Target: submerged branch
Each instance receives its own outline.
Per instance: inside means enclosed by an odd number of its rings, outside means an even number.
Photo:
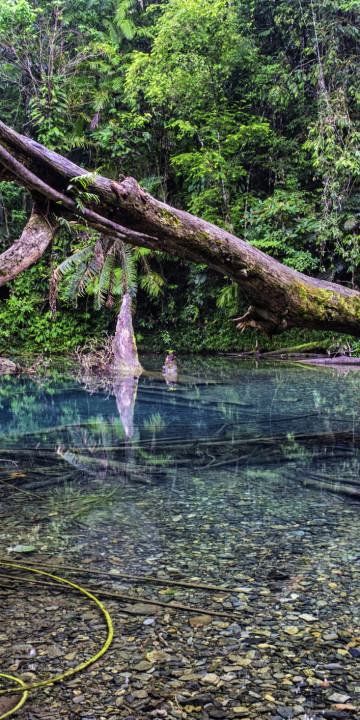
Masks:
[[[145,598],[141,595],[137,596],[130,595],[109,591],[97,586],[95,594],[117,600],[125,600],[136,603],[142,603],[166,608],[167,610],[182,611],[213,616],[214,617],[221,617],[235,619],[239,619],[242,617],[239,613],[233,612],[234,613],[209,610],[198,606],[189,606],[174,602],[163,602],[153,599]],[[16,581],[21,582],[28,582],[35,585],[40,585],[59,590],[59,586],[57,583],[31,579],[4,573],[0,573],[0,581],[4,579],[12,582]],[[122,612],[134,614],[138,614],[136,608],[124,607],[123,605]],[[84,587],[83,589],[90,593],[94,592],[92,587]],[[77,591],[71,587],[66,587],[65,590],[72,591]]]

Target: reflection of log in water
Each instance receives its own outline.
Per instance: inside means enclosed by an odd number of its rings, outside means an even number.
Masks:
[[[303,485],[306,487],[312,487],[321,490],[333,493],[339,494],[343,494],[358,498],[360,499],[360,485],[357,487],[344,483],[333,480],[333,482],[331,478],[327,478],[326,480],[306,478],[303,481]]]
[[[108,462],[107,458],[99,458],[88,456],[69,450],[58,447],[55,453],[58,455],[66,462],[78,470],[80,470],[92,475],[104,474],[108,468]]]

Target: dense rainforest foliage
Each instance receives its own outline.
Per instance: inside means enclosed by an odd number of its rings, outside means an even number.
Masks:
[[[2,0],[0,8],[0,67],[1,119],[18,131],[72,158],[76,163],[113,178],[132,175],[154,196],[224,227],[294,269],[356,288],[360,285],[360,184],[360,71],[359,67],[360,3],[350,0],[232,0]],[[121,294],[129,288],[135,302],[135,329],[139,347],[163,350],[230,350],[254,346],[257,338],[248,330],[241,336],[229,319],[247,306],[236,284],[201,265],[192,264],[143,249],[123,251],[121,258],[108,254],[100,272],[94,272],[94,234],[85,226],[74,229],[65,221],[50,249],[38,263],[1,290],[0,309],[1,326],[0,351],[16,347],[60,352],[114,329]],[[0,182],[0,251],[5,249],[21,231],[32,205],[24,191],[11,183]],[[80,204],[86,199],[86,183],[79,181],[72,190]],[[278,344],[293,344],[294,332],[278,339]],[[311,339],[315,333],[303,332],[300,339]]]

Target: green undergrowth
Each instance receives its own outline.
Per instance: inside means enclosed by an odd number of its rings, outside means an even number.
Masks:
[[[193,322],[182,320],[175,323],[162,322],[158,319],[144,326],[139,309],[135,316],[134,326],[139,352],[167,353],[171,350],[177,353],[194,354],[238,353],[257,350],[264,352],[280,348],[296,346],[315,341],[328,340],[334,353],[338,350],[360,354],[360,341],[348,336],[317,331],[292,329],[270,339],[264,333],[249,329],[242,333],[236,329],[236,324],[218,310]],[[87,307],[59,307],[54,321],[48,308],[42,308],[43,302],[40,297],[34,295],[24,300],[14,296],[7,300],[0,300],[0,322],[2,330],[0,337],[0,355],[18,355],[56,354],[64,356],[73,352],[75,348],[85,346],[95,337],[101,346],[101,341],[108,333],[113,334],[115,330],[115,317],[107,310],[98,313],[88,312]]]
[[[335,333],[329,333],[317,331],[293,329],[283,333],[270,339],[263,333],[249,329],[242,333],[229,323],[219,330],[219,322],[209,322],[200,327],[181,327],[169,333],[170,337],[166,337],[166,344],[164,344],[164,330],[160,329],[156,332],[143,336],[139,344],[139,351],[159,352],[169,350],[180,353],[200,354],[213,353],[242,353],[254,351],[265,352],[283,348],[292,347],[316,341],[328,340],[331,352],[350,352],[360,353],[360,343],[352,338]]]
[[[238,353],[255,350],[266,351],[328,339],[333,345],[331,350],[360,353],[360,340],[334,333],[293,329],[271,339],[262,333],[251,329],[240,332],[230,318],[242,316],[248,306],[237,293],[226,306],[219,305],[219,294],[230,288],[225,279],[202,266],[189,264],[178,266],[172,262],[166,270],[169,277],[177,269],[177,283],[169,282],[163,295],[153,298],[139,288],[134,305],[134,326],[139,352],[167,353],[171,350],[177,353],[192,354]],[[88,296],[78,298],[75,303],[65,302],[58,296],[56,304],[56,313],[53,317],[49,305],[49,272],[48,259],[46,255],[41,261],[14,280],[9,288],[9,297],[0,298],[0,354],[8,356],[47,354],[69,355],[78,347],[83,347],[95,338],[101,346],[102,338],[115,332],[117,314],[114,308],[103,307],[96,312]]]

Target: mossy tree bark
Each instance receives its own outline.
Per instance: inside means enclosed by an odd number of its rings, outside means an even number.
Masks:
[[[250,306],[244,316],[237,319],[238,327],[252,326],[263,330],[270,335],[279,333],[288,328],[295,327],[337,331],[360,336],[360,293],[342,286],[312,278],[286,267],[242,240],[207,222],[159,201],[151,196],[131,177],[118,182],[99,176],[92,178],[87,189],[98,196],[100,202],[88,205],[80,213],[67,186],[75,176],[83,175],[86,171],[62,156],[19,134],[0,121],[0,179],[11,179],[26,188],[36,199],[42,198],[47,208],[47,216],[63,216],[69,219],[80,217],[93,228],[105,234],[121,237],[126,243],[163,251],[188,260],[203,263],[237,282],[249,300]],[[0,256],[0,273],[3,267],[4,256]]]

